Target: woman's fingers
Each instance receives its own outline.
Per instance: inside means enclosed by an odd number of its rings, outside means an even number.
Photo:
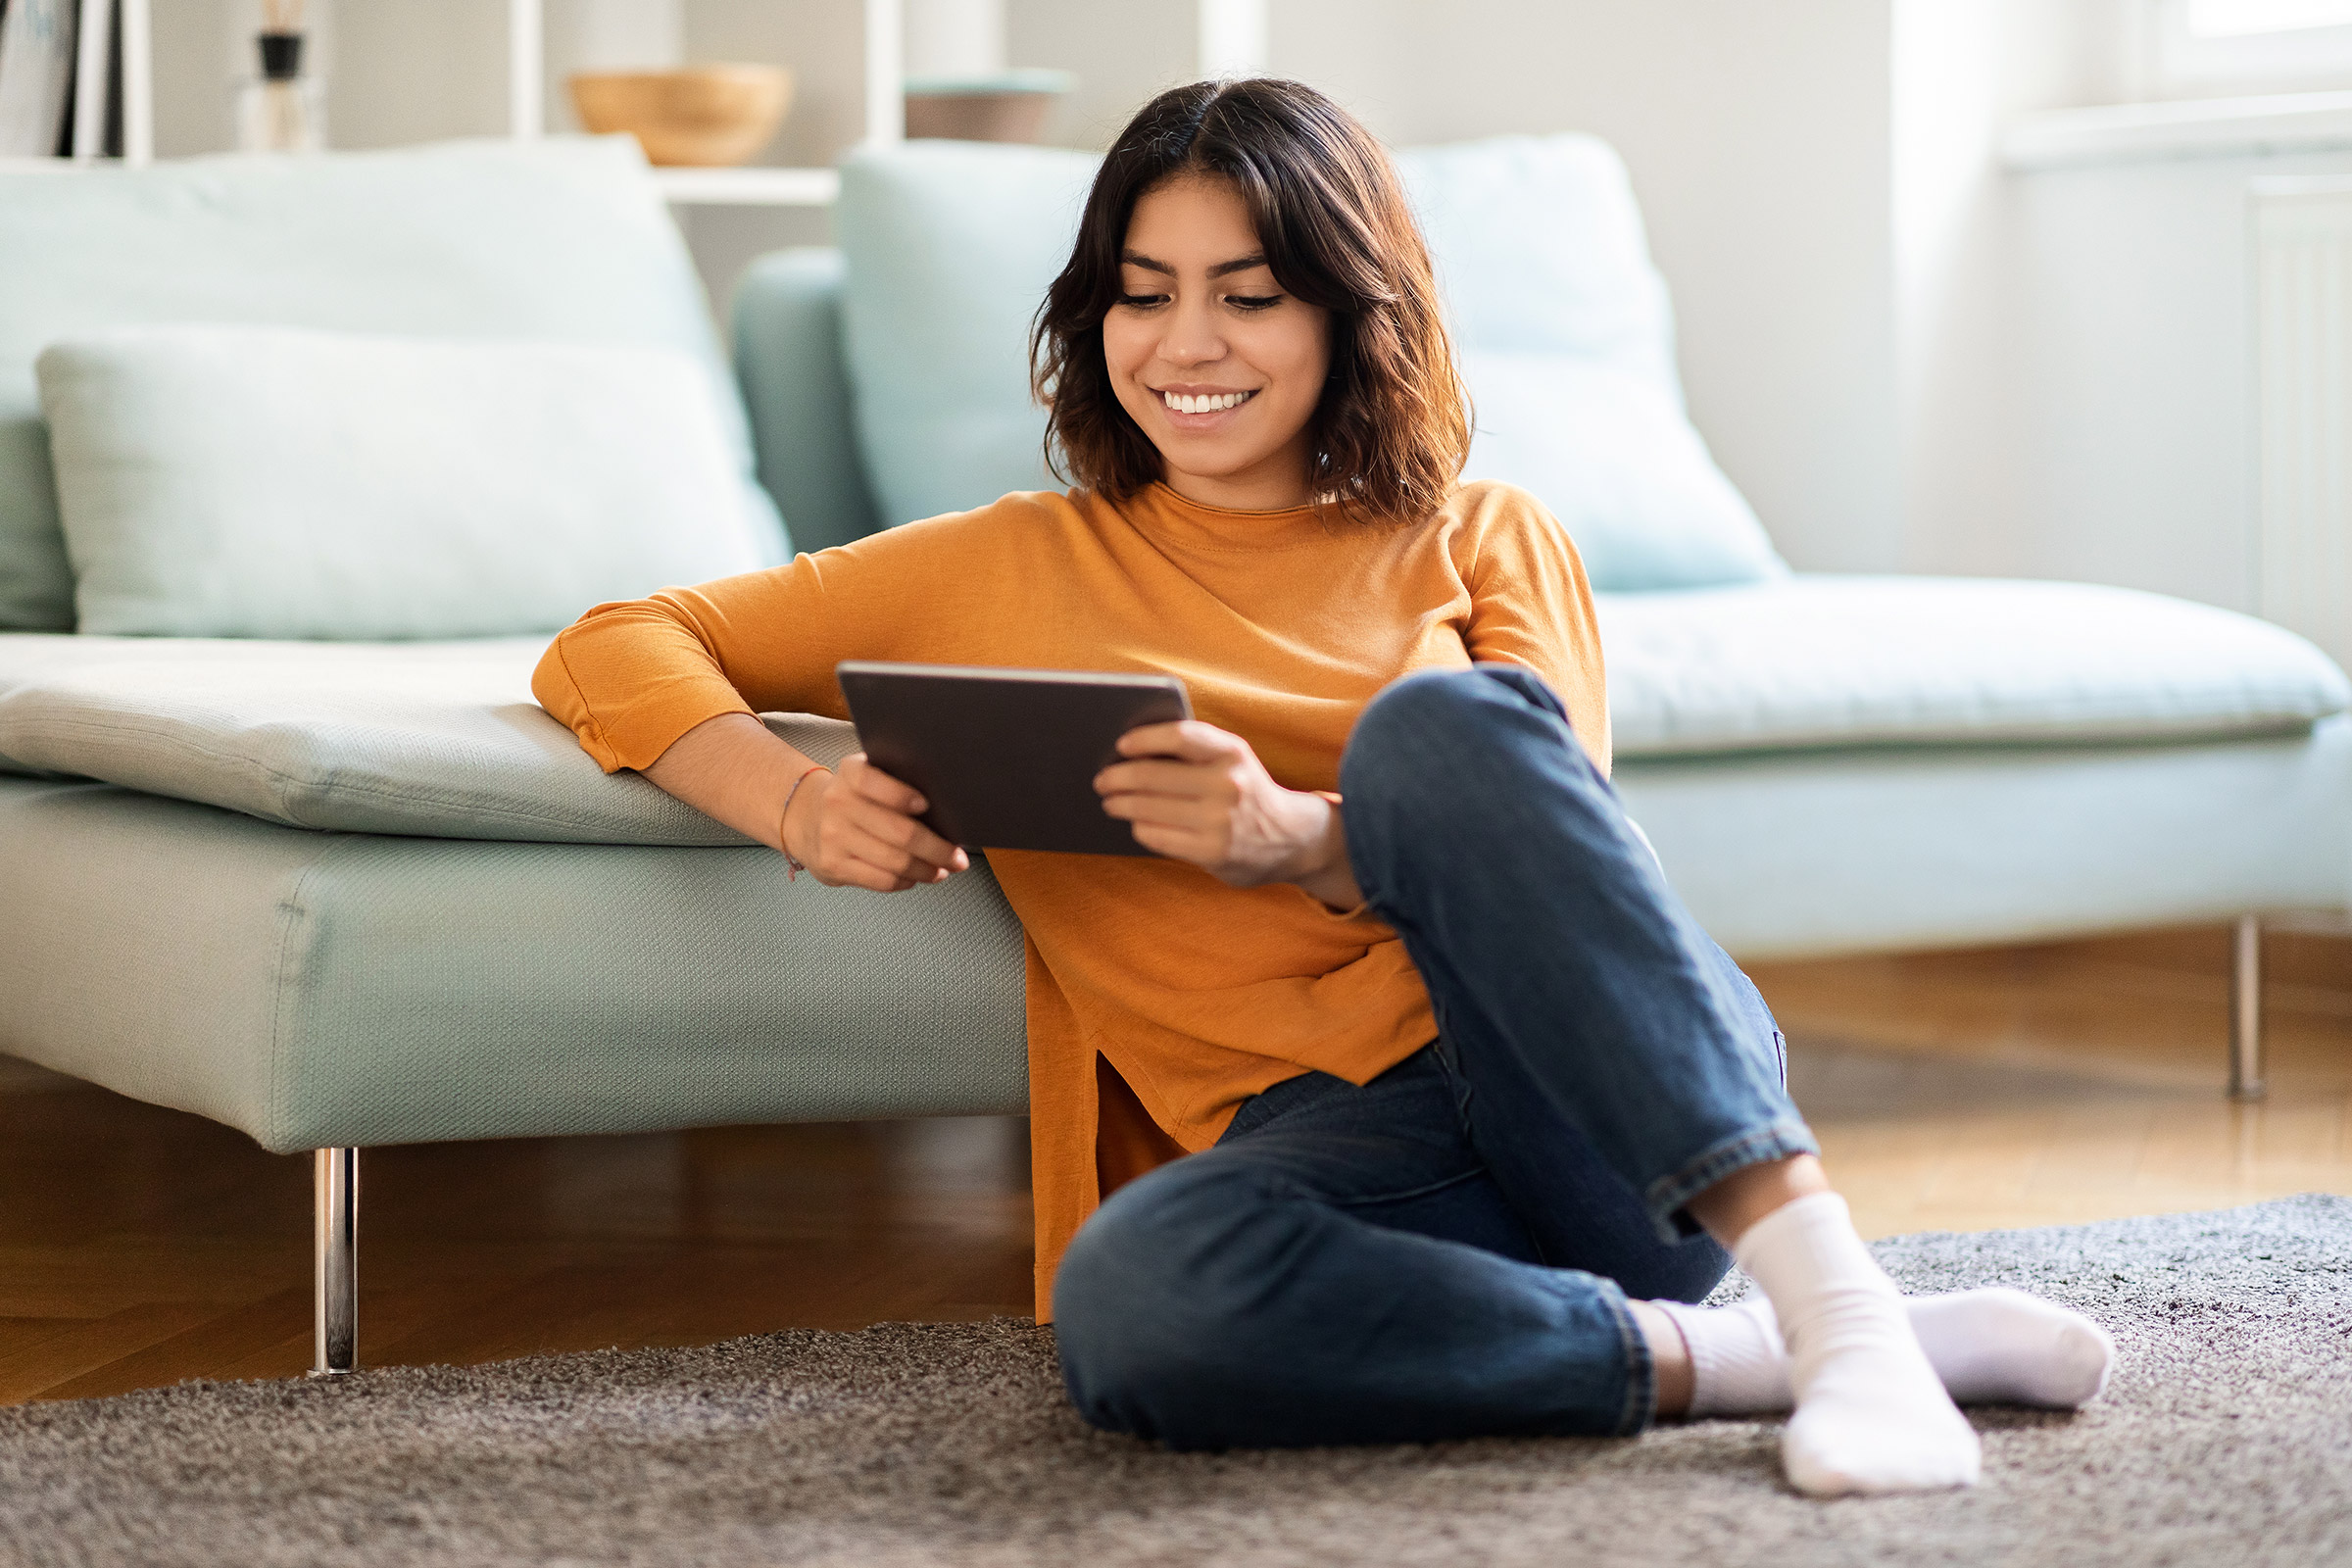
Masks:
[[[817,860],[809,862],[809,869],[827,886],[847,886],[881,892],[901,891],[912,885],[909,879],[897,875],[856,854],[851,847],[848,835],[836,831],[829,835],[826,847]]]
[[[1228,768],[1156,759],[1116,763],[1101,772],[1094,782],[1099,794],[1110,796],[1134,793],[1185,797],[1218,796],[1229,800],[1238,796],[1239,787]]]
[[[938,882],[969,866],[969,856],[915,819],[926,804],[916,790],[872,765],[862,754],[854,754],[837,766],[818,800],[819,818],[815,826],[815,854],[806,862],[826,885],[858,887],[879,892],[894,892]]]
[[[820,875],[820,880],[829,886],[861,888],[866,890],[887,893],[905,891],[915,885],[906,879],[895,877],[863,862],[852,860],[835,865],[831,870]]]
[[[1107,815],[1128,822],[1138,844],[1156,853],[1215,869],[1231,852],[1236,813],[1255,766],[1254,755],[1243,739],[1195,719],[1140,727],[1121,737],[1118,748],[1125,760],[1102,770],[1094,782]]]
[[[879,768],[862,753],[850,753],[842,759],[839,775],[855,796],[902,815],[921,815],[930,808],[921,791],[902,778],[893,778]]]
[[[856,845],[855,853],[893,871],[928,880],[934,870],[944,873],[966,868],[969,858],[919,822],[862,798],[853,797],[843,805],[834,824],[845,845]]]
[[[1205,828],[1228,818],[1229,814],[1218,803],[1203,797],[1131,792],[1106,796],[1102,803],[1105,813],[1123,820],[1165,827]]]
[[[875,766],[863,753],[854,753],[844,759],[837,771],[842,780],[858,797],[905,815],[917,817],[928,805],[915,789]]]
[[[947,867],[924,859],[893,842],[889,836],[866,831],[859,826],[846,825],[841,847],[847,858],[894,881],[909,885],[930,884],[944,879],[951,873]]]
[[[1231,842],[1231,811],[1206,801],[1130,794],[1106,798],[1102,805],[1107,815],[1127,822],[1138,845],[1166,857],[1211,867],[1224,859]]]
[[[1121,756],[1129,758],[1165,757],[1198,763],[1250,753],[1248,746],[1240,737],[1200,721],[1190,719],[1137,727],[1124,733],[1116,744]]]
[[[860,753],[844,760],[839,775],[845,787],[837,801],[829,800],[828,826],[834,828],[834,849],[885,873],[906,886],[933,882],[969,867],[969,856],[914,818],[926,804],[917,791],[873,766]]]
[[[851,819],[856,825],[890,850],[904,854],[910,864],[952,872],[968,868],[969,860],[965,853],[914,819],[884,810],[857,812]]]
[[[881,892],[894,892],[941,880],[949,873],[930,865],[915,869],[906,853],[894,850],[882,840],[846,823],[829,824],[821,875],[833,885],[849,885]]]
[[[1197,829],[1181,825],[1146,822],[1130,822],[1131,832],[1139,845],[1166,858],[1185,861],[1207,868],[1222,858],[1222,850],[1205,834]]]

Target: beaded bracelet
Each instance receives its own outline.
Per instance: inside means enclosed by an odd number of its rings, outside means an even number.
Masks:
[[[785,836],[784,823],[794,799],[807,778],[816,772],[830,770],[821,764],[815,764],[805,770],[795,780],[788,792],[779,813],[778,843],[787,862],[787,882],[797,880],[798,873],[809,869],[793,855]]]

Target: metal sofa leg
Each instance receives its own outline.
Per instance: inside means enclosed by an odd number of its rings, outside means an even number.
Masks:
[[[2263,1099],[2266,1093],[2263,1063],[2261,971],[2261,922],[2258,916],[2248,913],[2236,919],[2233,936],[2229,1094],[2232,1100],[2251,1101]]]
[[[315,1151],[315,1363],[309,1376],[320,1378],[348,1375],[355,1369],[357,1334],[357,1277],[358,1148],[322,1148]]]

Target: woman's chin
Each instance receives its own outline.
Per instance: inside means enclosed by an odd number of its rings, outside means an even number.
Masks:
[[[1263,442],[1248,440],[1248,432],[1227,427],[1213,430],[1167,429],[1152,432],[1152,442],[1169,467],[1208,479],[1239,479],[1272,463],[1280,449],[1269,450]]]

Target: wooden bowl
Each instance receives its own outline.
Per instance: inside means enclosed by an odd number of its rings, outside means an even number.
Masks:
[[[748,161],[774,135],[790,104],[793,78],[785,69],[766,65],[715,64],[662,72],[574,74],[567,82],[580,122],[594,134],[627,132],[637,136],[650,162],[660,166],[734,166]]]

